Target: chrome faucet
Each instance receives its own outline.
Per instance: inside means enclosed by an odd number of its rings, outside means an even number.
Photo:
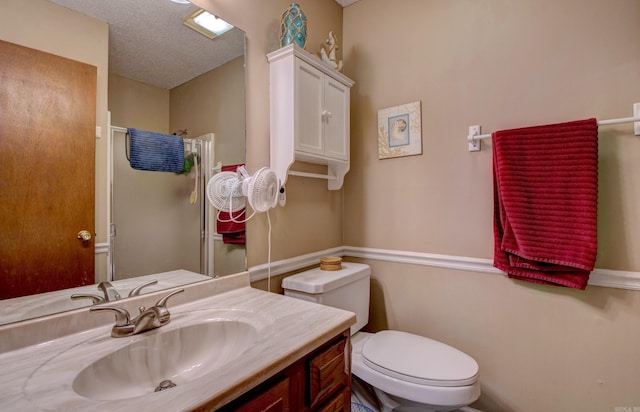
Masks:
[[[73,294],[71,297],[72,300],[87,299],[91,299],[93,305],[100,304],[121,299],[121,296],[110,282],[105,281],[98,284],[97,287],[103,294],[103,296],[92,294]],[[152,285],[157,284],[158,280],[152,280],[136,287],[129,292],[128,297],[138,296],[143,288]]]
[[[109,282],[100,282],[96,287],[102,292],[103,296],[101,296],[94,294],[73,294],[71,297],[72,300],[87,299],[91,299],[93,305],[99,304],[112,301],[119,300],[121,297],[113,285]]]
[[[104,298],[105,296],[105,301],[108,302],[118,300],[122,297],[120,295],[117,291],[113,285],[109,282],[103,281],[98,284],[98,289],[103,292]]]
[[[134,335],[166,325],[170,322],[170,313],[166,305],[167,300],[171,297],[184,291],[184,289],[179,289],[168,294],[161,298],[154,306],[147,309],[142,305],[139,309],[139,314],[135,318],[131,319],[129,312],[125,309],[116,307],[103,307],[99,306],[90,308],[90,311],[94,311],[109,310],[115,312],[115,324],[112,329],[111,334],[112,337],[124,337]]]

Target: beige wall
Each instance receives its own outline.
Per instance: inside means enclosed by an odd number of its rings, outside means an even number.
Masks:
[[[213,131],[216,135],[215,150],[216,162],[221,160],[225,164],[245,163],[245,113],[246,101],[244,57],[239,57],[213,70],[172,89],[170,93],[170,118],[171,130],[188,129],[188,137],[194,138]]]
[[[169,90],[147,84],[111,74],[109,78],[109,109],[111,113],[111,125],[118,127],[132,127],[166,134],[170,134],[170,94]]]
[[[344,73],[357,81],[352,91],[352,167],[345,184],[344,241],[346,245],[492,259],[492,162],[490,141],[479,154],[466,151],[468,126],[480,124],[485,134],[500,129],[594,117],[602,119],[631,116],[632,104],[640,101],[640,55],[637,40],[640,36],[640,2],[633,0],[595,1],[406,0],[402,1],[362,0],[344,10]],[[640,406],[640,292],[590,286],[585,292],[513,282],[505,277],[368,260],[373,270],[372,330],[388,327],[414,332],[450,343],[472,355],[479,362],[483,395],[475,406],[486,411],[613,411],[616,406]],[[633,135],[631,124],[600,128],[599,250],[597,267],[640,272],[640,140]],[[377,110],[418,100],[422,102],[423,152],[421,156],[383,160],[377,158]]]

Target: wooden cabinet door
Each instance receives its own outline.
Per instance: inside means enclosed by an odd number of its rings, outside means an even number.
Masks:
[[[0,40],[0,298],[10,298],[94,283],[95,249],[94,245],[95,227],[95,145],[97,68],[93,66]],[[81,230],[87,230],[92,238],[88,241],[82,241],[77,238]]]
[[[324,403],[339,389],[349,385],[350,373],[350,368],[345,363],[345,350],[349,350],[349,339],[345,337],[309,359],[308,383],[309,405],[312,408],[317,408],[320,404]],[[340,403],[329,402],[335,405]]]

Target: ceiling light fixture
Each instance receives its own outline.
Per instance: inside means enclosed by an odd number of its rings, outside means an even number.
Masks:
[[[179,4],[190,4],[192,3],[188,0],[170,0],[173,2]]]
[[[184,18],[183,23],[187,26],[212,39],[230,30],[234,27],[225,21],[202,9],[198,9]]]

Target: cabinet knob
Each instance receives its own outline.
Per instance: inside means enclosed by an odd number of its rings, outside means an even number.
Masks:
[[[322,120],[327,121],[332,117],[332,113],[330,112],[331,111],[323,110],[321,114],[321,116]]]

